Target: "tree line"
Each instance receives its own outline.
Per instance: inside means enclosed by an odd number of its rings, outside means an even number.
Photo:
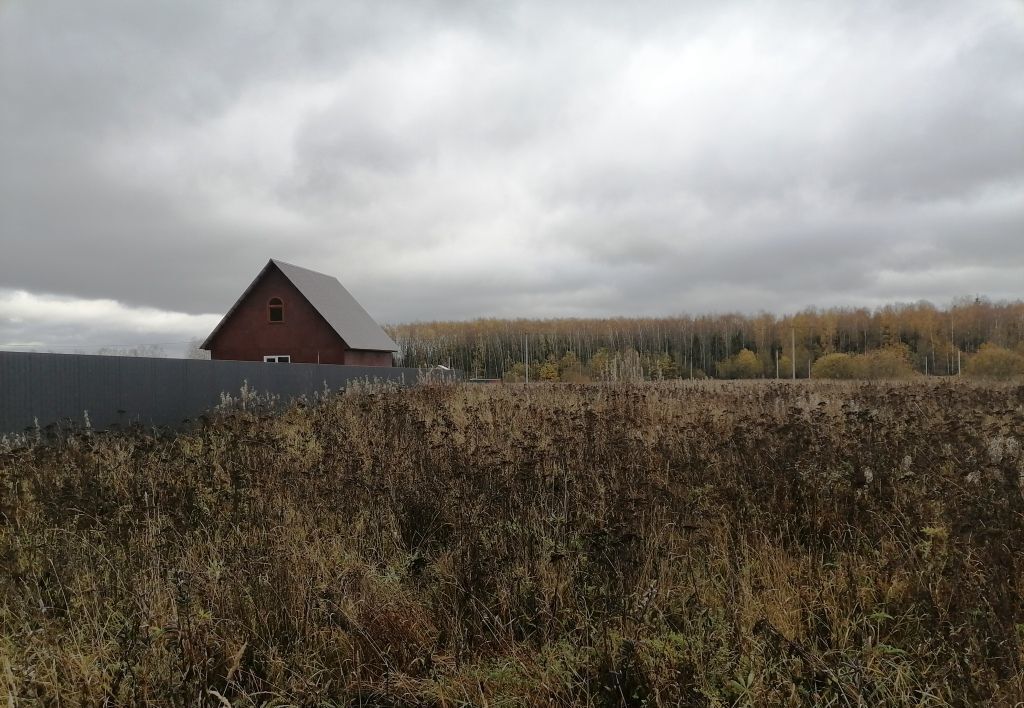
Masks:
[[[451,366],[474,378],[526,379],[571,381],[700,378],[815,377],[842,378],[894,377],[915,374],[948,376],[980,369],[989,359],[1008,371],[1024,373],[1024,301],[996,302],[980,298],[960,298],[944,309],[927,302],[895,304],[877,308],[811,308],[787,316],[768,313],[629,318],[491,319],[406,323],[386,327],[398,345],[397,364],[414,367]]]

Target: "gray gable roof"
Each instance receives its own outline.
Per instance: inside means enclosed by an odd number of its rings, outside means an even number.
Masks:
[[[275,267],[292,283],[351,349],[397,352],[398,346],[370,316],[337,279],[331,276],[280,261],[271,259],[257,277],[228,312],[202,345],[202,349],[208,349],[215,336],[256,283],[261,280],[268,268]]]

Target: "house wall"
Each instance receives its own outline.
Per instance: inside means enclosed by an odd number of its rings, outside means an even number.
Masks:
[[[211,343],[211,358],[216,360],[261,361],[268,355],[289,355],[294,363],[346,364],[346,347],[344,342],[323,318],[280,271],[272,266],[238,306]],[[269,322],[267,306],[272,297],[280,297],[284,304],[284,322]],[[389,352],[387,365],[391,366],[391,356]]]
[[[389,367],[393,365],[393,356],[391,352],[383,352],[364,350],[353,350],[346,351],[344,363],[347,365],[362,366],[385,366]]]

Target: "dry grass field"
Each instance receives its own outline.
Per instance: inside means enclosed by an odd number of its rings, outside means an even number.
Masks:
[[[13,705],[163,705],[526,706],[1011,705],[1024,696],[1024,386],[969,386],[948,382],[901,384],[678,383],[631,385],[443,386],[355,391],[275,414],[250,410],[222,414],[176,435],[85,433],[0,451],[0,692]]]

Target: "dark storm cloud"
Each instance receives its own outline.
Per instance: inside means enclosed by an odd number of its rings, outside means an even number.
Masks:
[[[672,3],[408,2],[243,3],[15,0],[0,6],[0,288],[7,318],[0,321],[0,342],[80,341],[89,323],[91,337],[151,341],[205,334],[210,313],[222,312],[270,256],[333,272],[383,321],[488,316],[647,314],[717,310],[790,310],[810,305],[873,305],[892,299],[948,299],[968,292],[1020,298],[1019,272],[1024,263],[1024,10],[1011,0],[923,3]]]

